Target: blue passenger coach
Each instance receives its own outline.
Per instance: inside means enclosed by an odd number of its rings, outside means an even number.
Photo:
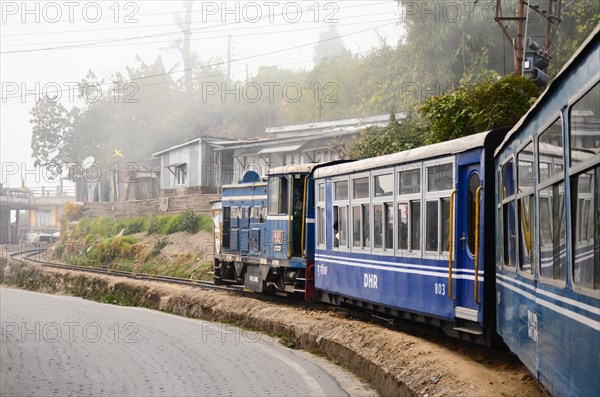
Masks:
[[[507,344],[550,391],[554,395],[597,395],[600,391],[600,107],[600,31],[598,27],[582,48],[577,52],[528,113],[510,132],[497,152],[495,168],[498,176],[496,213],[499,241],[497,253],[497,317],[499,333]]]
[[[375,311],[443,326],[447,334],[489,344],[495,327],[494,294],[494,250],[485,249],[482,242],[494,242],[494,229],[492,223],[484,224],[484,212],[494,205],[493,152],[504,137],[506,130],[495,130],[451,141],[376,158],[338,165],[335,169],[318,169],[314,172],[316,196],[316,229],[315,284],[321,300],[336,304],[357,304]],[[492,182],[486,187],[485,180]]]

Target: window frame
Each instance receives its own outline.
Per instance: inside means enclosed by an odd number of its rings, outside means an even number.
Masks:
[[[351,183],[348,175],[344,175],[342,176],[336,176],[331,178],[332,194],[332,202],[331,206],[332,210],[332,222],[331,227],[332,233],[331,250],[337,251],[348,252],[350,251],[349,244],[350,233],[348,208],[350,207],[350,201]],[[341,237],[340,239],[340,243],[336,248],[335,243],[335,233],[333,230],[333,219],[336,219],[334,215],[337,207],[338,211],[341,208],[345,208],[346,214],[346,244],[344,247],[341,243]],[[336,182],[347,182],[347,199],[337,199],[336,194]],[[324,244],[329,247],[327,240]],[[326,237],[327,233],[325,233],[325,241]],[[338,221],[338,228],[339,226],[339,219]]]
[[[577,225],[577,219],[573,219],[573,205],[577,206],[577,201],[573,199],[573,190],[570,185],[574,178],[578,178],[582,174],[588,172],[600,166],[600,158],[591,157],[588,161],[584,161],[571,166],[571,112],[574,105],[595,88],[600,82],[600,71],[596,76],[583,85],[579,91],[569,100],[567,108],[564,113],[567,117],[567,125],[568,146],[567,151],[569,155],[568,168],[567,173],[569,181],[570,193],[570,202],[564,204],[567,206],[566,211],[569,211],[571,222],[570,228],[571,236],[570,243],[567,238],[567,248],[571,244],[570,248],[572,260],[571,268],[566,270],[568,270],[567,279],[571,276],[572,289],[577,292],[600,300],[600,288],[592,288],[576,283],[574,275],[575,267],[575,255],[577,247],[576,234],[577,233],[574,229]],[[590,210],[594,209],[592,204],[590,204]],[[592,224],[592,233],[595,227]],[[580,215],[576,214],[577,218]],[[577,193],[577,200],[579,198]]]
[[[456,156],[449,156],[433,160],[425,161],[422,164],[422,193],[423,197],[421,207],[422,215],[421,222],[422,228],[421,232],[423,237],[422,241],[423,258],[440,259],[447,260],[449,255],[448,246],[444,251],[443,242],[443,227],[444,223],[443,216],[443,200],[449,200],[452,192],[456,189],[457,173]],[[429,192],[429,168],[436,166],[446,165],[450,163],[452,170],[452,180],[450,189],[434,191]],[[437,201],[437,228],[437,251],[427,250],[427,218],[428,214],[427,203],[433,201]],[[453,230],[456,223],[455,217],[453,215],[454,225],[448,227],[448,231]],[[453,244],[456,244],[455,239],[453,239]]]
[[[395,225],[397,221],[396,217],[395,199],[397,190],[396,171],[394,167],[372,170],[370,177],[370,191],[371,203],[370,205],[372,230],[371,234],[372,246],[373,251],[381,255],[394,255],[396,246],[396,238],[397,234]],[[392,189],[392,194],[388,196],[375,197],[375,178],[385,175],[391,175],[393,184]],[[376,248],[375,246],[375,205],[382,205],[382,248]],[[392,230],[392,246],[388,248],[386,242],[387,220],[387,206],[391,206],[394,211],[394,226]]]
[[[568,161],[569,177],[593,166],[597,162],[593,157],[589,160],[578,163],[574,166],[571,165],[571,116],[572,108],[587,94],[598,85],[600,85],[600,72],[596,77],[591,79],[585,84],[581,88],[568,102],[566,111],[567,119],[568,138],[569,144],[568,151],[569,157]]]
[[[394,242],[396,247],[396,255],[404,257],[422,258],[423,253],[424,229],[424,213],[423,198],[425,185],[423,172],[424,168],[422,162],[409,163],[396,167],[395,174],[396,194],[395,199],[396,221],[395,233],[396,235]],[[401,193],[401,172],[418,170],[419,178],[419,192],[404,194]],[[401,250],[399,244],[399,234],[398,230],[399,224],[399,218],[398,214],[401,204],[407,204],[408,208],[407,231],[407,242],[408,250]],[[418,202],[420,206],[419,211],[419,245],[417,250],[413,245],[412,226],[413,215],[412,203]]]
[[[535,154],[536,170],[538,174],[535,187],[536,222],[537,226],[537,249],[536,253],[537,259],[536,267],[537,279],[543,284],[561,288],[565,288],[569,279],[569,264],[567,260],[567,252],[569,248],[568,230],[569,226],[566,222],[567,212],[571,210],[567,199],[567,191],[568,187],[565,178],[565,172],[568,160],[564,155],[567,143],[565,140],[566,134],[564,120],[564,116],[561,111],[557,111],[548,118],[549,121],[543,124],[535,136],[534,141],[537,149]],[[541,222],[541,211],[542,191],[551,188],[562,183],[564,192],[565,237],[565,280],[549,277],[542,275],[542,240],[540,237],[543,229]],[[562,162],[563,167],[561,172],[541,182],[540,161],[540,140],[543,134],[558,121],[560,122],[562,137]],[[549,208],[551,214],[553,214],[552,204]]]
[[[315,181],[316,188],[315,193],[316,197],[315,198],[316,205],[315,206],[315,241],[318,249],[326,249],[326,208],[327,184],[325,179]],[[323,212],[322,220],[319,222],[319,211],[322,210]],[[323,198],[320,197],[320,191],[321,185],[323,188]],[[320,236],[323,239],[319,239]]]
[[[538,277],[537,272],[538,251],[537,248],[539,239],[536,226],[537,221],[536,216],[538,210],[537,189],[538,180],[535,176],[538,171],[537,162],[537,153],[536,140],[530,137],[520,144],[515,152],[515,173],[514,177],[515,181],[515,199],[516,205],[515,209],[517,220],[517,240],[516,255],[517,261],[516,268],[516,272],[523,276],[533,280]],[[531,224],[530,227],[531,231],[530,236],[532,248],[531,251],[531,271],[521,270],[521,228],[520,209],[521,201],[532,197],[532,205],[530,219]],[[531,187],[525,187],[526,190],[521,190],[520,182],[521,170],[519,162],[521,154],[531,143],[532,149],[531,157],[533,178]]]
[[[351,215],[350,225],[351,223],[350,232],[351,239],[350,246],[352,251],[364,253],[370,253],[373,245],[373,233],[371,199],[370,189],[371,191],[370,171],[363,172],[354,175],[350,175],[350,182],[349,186],[350,196],[350,211]],[[366,178],[369,185],[367,197],[355,199],[354,196],[354,180]],[[360,246],[354,246],[354,207],[360,207]],[[365,206],[369,212],[369,223],[368,227],[369,233],[369,244],[365,245],[363,206]]]
[[[513,205],[517,205],[517,188],[515,166],[517,162],[515,153],[513,152],[502,161],[499,168],[500,180],[497,187],[501,190],[498,193],[498,197],[501,197],[499,211],[501,215],[501,219],[498,220],[498,225],[501,225],[499,237],[501,242],[501,269],[508,270],[513,273],[517,273],[519,253],[518,239],[514,239],[517,244],[515,246],[515,263],[511,266],[505,264],[505,244],[507,243],[504,238],[504,206],[513,203]],[[504,168],[509,162],[513,162],[513,170],[512,177],[513,185],[515,186],[513,194],[505,197],[504,180]],[[513,212],[513,221],[517,229],[515,233],[518,233],[518,217],[517,219],[516,208]]]

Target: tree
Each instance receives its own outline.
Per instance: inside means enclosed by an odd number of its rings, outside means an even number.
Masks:
[[[70,141],[72,134],[74,120],[79,111],[75,107],[70,113],[62,104],[49,101],[40,101],[31,109],[32,139],[31,145],[32,151],[32,156],[35,160],[35,166],[45,167],[53,177],[61,175],[65,164],[70,161],[69,157],[71,152]]]
[[[519,77],[512,75],[507,75],[498,80],[486,82],[475,87],[461,86],[455,91],[428,99],[420,110],[427,123],[428,130],[427,143],[430,144],[449,140],[496,128],[514,125],[529,109],[539,94],[539,90],[533,82],[524,77]]]
[[[425,143],[424,135],[424,127],[421,119],[415,114],[411,112],[400,123],[392,112],[387,127],[369,127],[353,142],[348,155],[351,159],[361,159],[385,155],[397,152],[412,149],[421,146]]]

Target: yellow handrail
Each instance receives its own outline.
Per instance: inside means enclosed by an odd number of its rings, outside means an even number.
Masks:
[[[305,233],[306,217],[307,201],[308,201],[307,197],[308,175],[306,175],[304,179],[304,187],[303,200],[302,223],[301,239],[302,243],[302,257],[304,258],[306,257],[305,248]]]
[[[450,208],[449,231],[449,235],[448,250],[449,254],[448,265],[448,287],[449,297],[452,301],[456,300],[452,293],[452,270],[453,256],[452,258],[453,252],[453,224],[454,202],[454,198],[457,190],[453,190],[450,197]]]
[[[290,178],[288,190],[288,194],[289,198],[288,203],[289,203],[288,208],[288,228],[287,233],[288,251],[287,255],[288,259],[290,259],[292,255],[291,248],[291,239],[292,231],[291,227],[292,223],[292,216],[293,182],[293,175],[290,175]]]
[[[476,191],[475,216],[475,242],[474,265],[474,293],[475,301],[478,305],[480,304],[479,295],[478,275],[479,267],[479,240],[480,218],[480,193],[482,189],[482,186],[479,186]]]

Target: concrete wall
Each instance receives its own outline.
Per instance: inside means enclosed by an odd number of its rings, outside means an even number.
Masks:
[[[193,194],[191,195],[185,195],[169,197],[163,197],[159,199],[134,201],[115,203],[108,203],[88,202],[84,203],[84,211],[85,216],[96,217],[108,216],[117,219],[123,219],[137,217],[142,217],[165,214],[172,214],[180,212],[186,209],[190,209],[196,213],[207,215],[211,215],[211,208],[210,201],[218,200],[221,196],[208,194]]]

